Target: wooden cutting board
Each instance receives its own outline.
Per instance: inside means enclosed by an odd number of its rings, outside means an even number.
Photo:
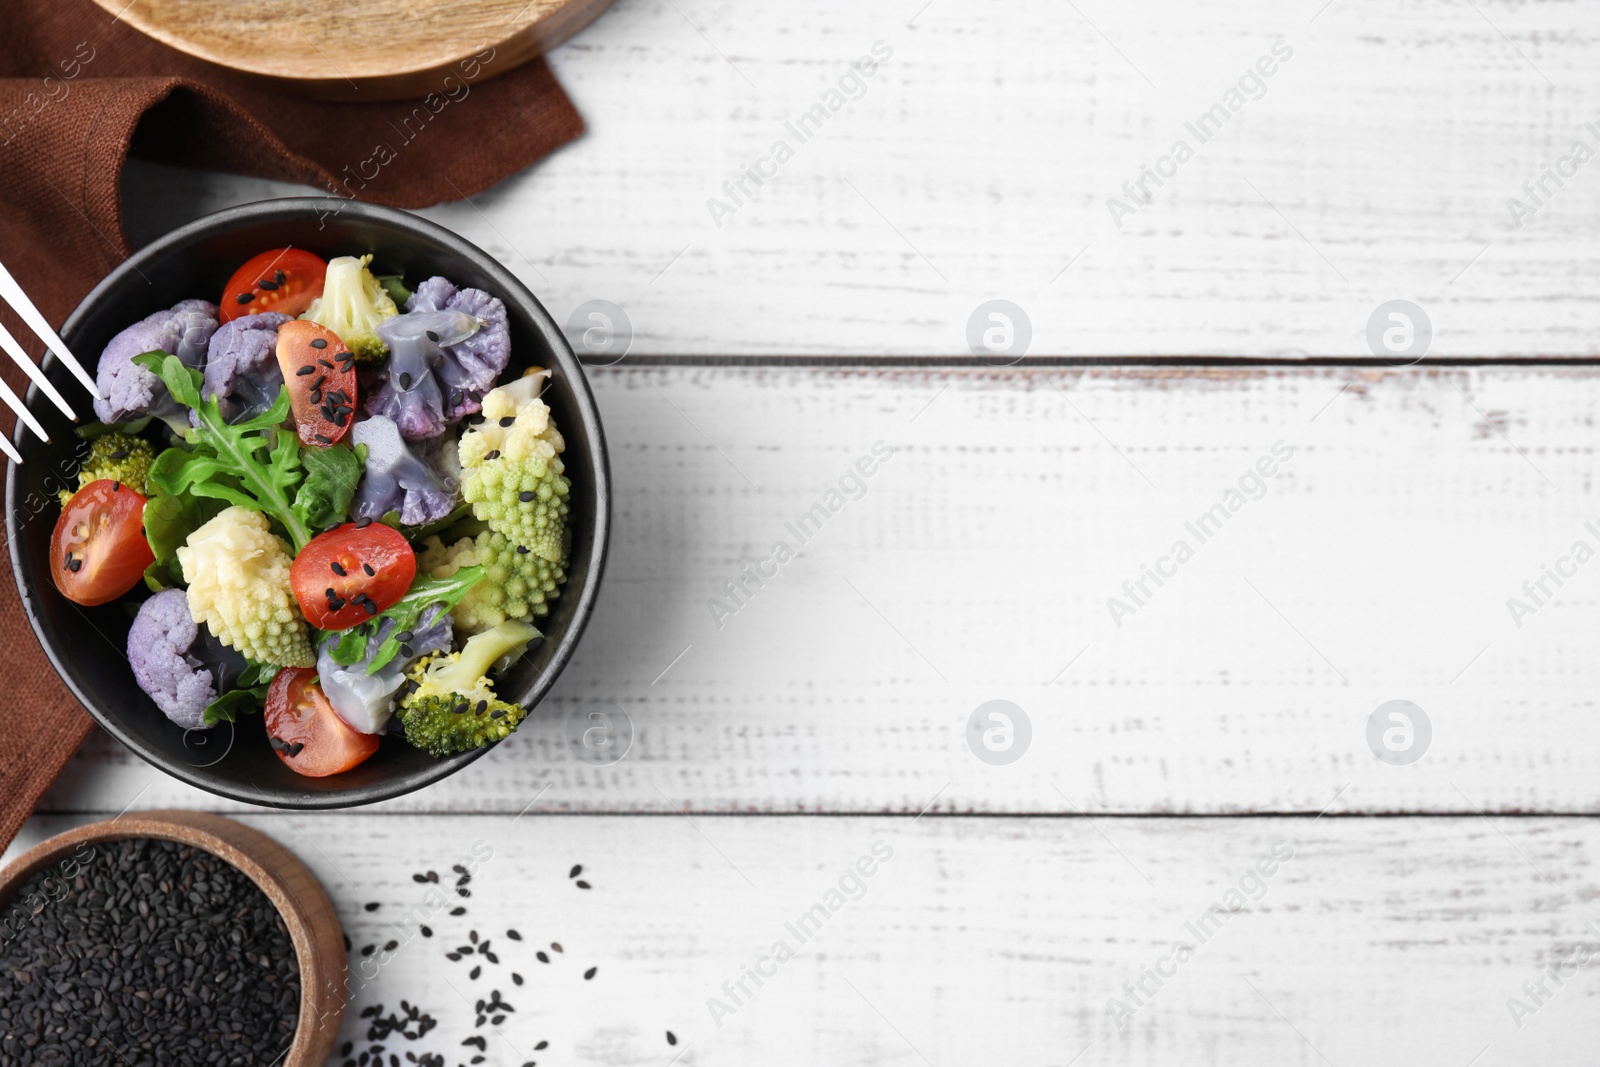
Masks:
[[[610,6],[607,0],[190,0],[95,0],[102,7],[143,32],[187,54],[271,84],[273,88],[298,95],[345,100],[378,100],[460,93],[459,80],[474,81],[503,73],[566,40]]]

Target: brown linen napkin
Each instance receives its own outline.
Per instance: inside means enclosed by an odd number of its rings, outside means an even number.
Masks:
[[[129,151],[163,161],[311,184],[338,194],[412,208],[474,195],[582,133],[582,120],[541,59],[510,71],[496,70],[493,50],[463,65],[459,78],[425,101],[333,103],[280,96],[148,39],[88,0],[0,0],[0,259],[57,327],[90,287],[131,251],[122,232],[119,178]],[[51,669],[30,630],[8,569],[0,580],[0,748],[0,849],[8,842],[90,729],[91,722]],[[36,355],[43,349],[8,309],[0,309],[0,321]],[[19,394],[27,380],[7,360],[0,373]],[[0,406],[0,426],[9,434],[14,418]],[[87,396],[70,396],[88,412]]]

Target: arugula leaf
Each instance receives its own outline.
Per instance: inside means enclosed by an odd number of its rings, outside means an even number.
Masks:
[[[175,399],[196,411],[200,425],[187,433],[194,450],[168,449],[151,468],[150,482],[171,496],[190,494],[261,511],[283,526],[297,554],[311,540],[312,532],[290,501],[291,492],[302,479],[300,448],[295,433],[280,428],[291,412],[287,388],[281,388],[271,409],[253,418],[231,425],[222,417],[216,401],[201,399],[202,376],[171,355],[153,351],[134,357],[134,362],[159,375]]]
[[[360,663],[365,656],[369,640],[384,619],[392,619],[394,623],[372,656],[367,668],[367,674],[374,674],[398,655],[400,642],[392,635],[414,629],[423,613],[429,606],[442,605],[444,611],[452,609],[485,574],[483,566],[462,567],[448,578],[437,578],[423,575],[416,578],[404,596],[388,609],[362,624],[344,632],[330,652],[331,659],[345,667]]]
[[[306,473],[305,479],[295,494],[293,508],[310,529],[319,531],[344,522],[347,517],[351,500],[364,472],[366,445],[353,449],[341,443],[324,448],[310,448],[301,450],[300,457]]]
[[[203,714],[203,722],[207,725],[214,725],[220,722],[236,722],[239,715],[260,713],[263,709],[268,686],[262,685],[255,687],[234,689],[222,694],[208,705]]]

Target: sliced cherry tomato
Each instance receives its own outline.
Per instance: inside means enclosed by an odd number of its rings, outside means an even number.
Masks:
[[[291,582],[305,619],[315,628],[330,631],[349,629],[395,604],[408,590],[416,574],[416,555],[404,536],[383,523],[360,524],[348,523],[314,537],[294,559],[291,569]]]
[[[280,370],[290,392],[293,416],[300,439],[304,445],[326,447],[343,438],[353,425],[357,391],[354,357],[334,332],[310,320],[295,320],[282,325],[277,332],[276,352]]]
[[[96,480],[82,487],[65,506],[53,532],[50,553],[51,570],[58,590],[70,600],[88,606],[104,604],[130,591],[155,559],[142,527],[146,497],[118,481]]]
[[[379,746],[379,736],[355,731],[339,717],[316,681],[315,669],[290,667],[280,670],[268,688],[264,717],[264,722],[272,749],[291,770],[308,777],[325,777],[351,769],[372,755]]]
[[[242,316],[270,311],[296,316],[306,311],[323,290],[327,265],[320,257],[301,249],[284,248],[266,251],[252,258],[236,271],[227,284],[219,309],[219,321],[223,323]]]

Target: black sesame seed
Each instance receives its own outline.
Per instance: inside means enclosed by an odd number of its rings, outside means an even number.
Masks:
[[[363,564],[363,571],[369,576],[375,576],[375,569],[369,564]]]
[[[490,719],[498,719],[502,717],[506,714],[504,709],[497,709],[490,713]]]
[[[319,358],[315,361],[320,365],[330,370],[336,369],[333,364],[324,359]]]
[[[295,742],[290,748],[288,752],[290,758],[297,757],[304,748],[305,747],[303,742]]]
[[[269,292],[276,291],[280,288],[279,284],[272,280],[262,279],[257,282],[258,287]]]
[[[113,460],[118,460],[125,459],[129,454],[128,450],[124,449],[119,449],[111,452],[109,458]]]
[[[377,910],[381,905],[377,902],[370,902],[364,905],[365,911],[372,912]]]
[[[394,635],[397,642],[408,642],[412,640],[415,634],[410,630],[404,630]]]
[[[402,372],[398,378],[400,386],[402,390],[409,390],[411,385],[412,377],[408,372]]]
[[[83,565],[83,561],[79,559],[72,559],[68,564],[70,571],[77,574],[81,569]]]
[[[415,656],[415,652],[409,644],[402,644],[398,647],[402,655],[408,658],[412,658]]]
[[[503,417],[498,420],[500,427],[508,427],[514,424],[515,420],[515,417]]]
[[[541,1051],[548,1047],[549,1042],[546,1040],[542,1040],[535,1045],[535,1051]]]
[[[361,606],[366,610],[369,616],[373,616],[377,614],[377,607],[375,603],[369,599],[364,602]]]
[[[398,941],[392,939],[384,944],[384,950],[388,952],[392,952],[398,948]]]
[[[536,958],[542,963],[548,964],[550,961],[549,957],[543,950],[536,952]]]
[[[426,938],[431,938],[433,935],[431,928],[423,924],[419,929],[422,935]]]
[[[669,1045],[677,1045],[677,1039],[675,1035],[672,1031],[668,1030],[666,1033],[666,1038]]]
[[[597,972],[597,967],[590,967],[584,974],[584,980],[591,980]]]
[[[425,331],[425,335],[430,342],[439,343],[439,337],[436,332],[430,330]]]
[[[520,986],[523,984],[524,980],[519,973],[513,972],[511,976],[512,980],[516,985]]]
[[[319,433],[314,434],[314,438],[321,443],[326,445],[330,445],[333,443],[331,438],[326,435]]]
[[[469,973],[469,979],[476,980],[480,975],[482,970],[481,966],[475,966]]]
[[[506,932],[506,937],[512,940],[521,941],[522,938],[519,932],[514,929],[508,929]]]
[[[376,945],[368,944],[363,947],[360,953],[362,957],[370,957],[376,949]]]
[[[119,479],[113,482],[113,492],[117,492],[122,488],[122,484]]]
[[[284,283],[286,279],[285,272],[280,269],[274,271],[274,280],[278,282],[280,285]]]
[[[309,364],[300,368],[296,372],[297,376],[304,376],[315,373],[316,368],[312,365]]]
[[[585,890],[590,889],[591,885],[587,881],[580,879],[575,883],[578,888]]]
[[[572,867],[568,876],[570,878],[576,878],[582,871],[582,865],[580,864]]]
[[[486,460],[493,460],[499,458],[501,450],[495,449],[489,452],[485,457]]]
[[[336,561],[335,561],[330,564],[331,570],[337,575],[342,577],[347,576],[347,572],[343,565]]]
[[[246,292],[239,294],[236,298],[236,303],[240,305],[245,305],[251,302],[255,298],[253,293]]]
[[[363,529],[370,525],[373,520],[369,517],[360,517],[355,524],[356,528]]]
[[[311,385],[311,389],[314,391],[318,391],[327,382],[327,374],[322,374]]]
[[[449,914],[452,916],[458,917],[465,914],[467,909],[462,906],[457,906],[451,910]]]
[[[516,549],[517,553],[525,555],[529,554],[529,550],[526,546],[518,545]]]
[[[522,491],[519,495],[519,500],[524,503],[532,502],[536,497],[537,494],[533,491],[529,490],[530,491]]]
[[[327,346],[327,339],[319,337],[313,339],[310,343],[312,348],[319,349],[325,349]]]

